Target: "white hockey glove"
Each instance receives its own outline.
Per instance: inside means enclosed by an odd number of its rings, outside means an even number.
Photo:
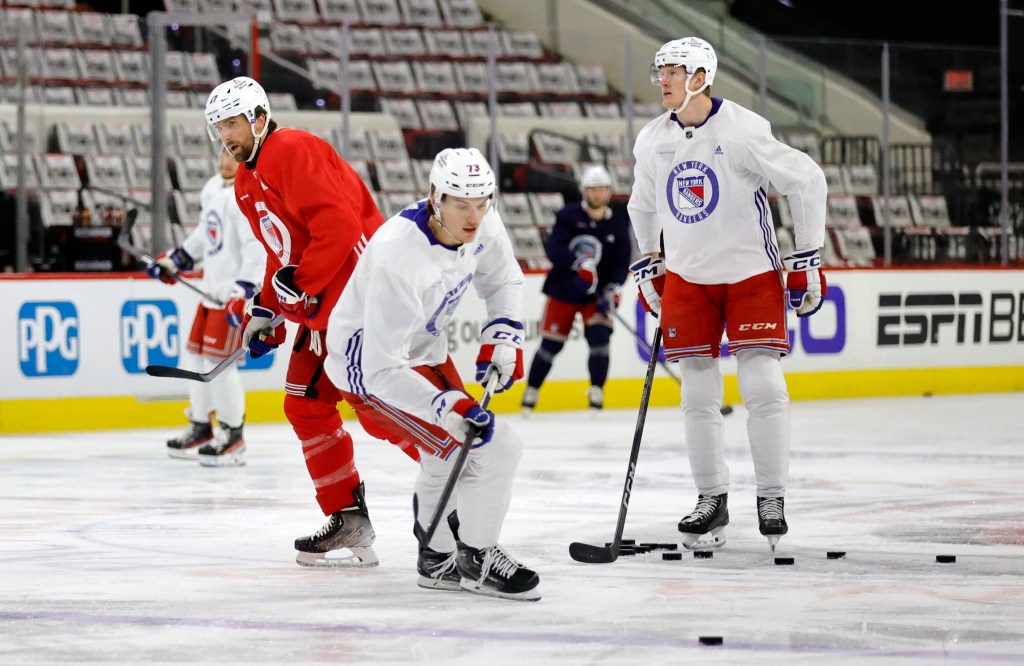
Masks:
[[[664,261],[659,258],[645,257],[632,264],[629,268],[638,287],[640,299],[645,310],[654,316],[659,318],[661,311],[661,297],[665,286],[666,272]]]
[[[800,251],[788,256],[783,259],[785,269],[787,273],[786,285],[789,293],[789,303],[800,317],[812,315],[820,309],[824,298],[827,294],[827,286],[825,277],[821,270],[821,263],[818,249]]]
[[[493,363],[498,369],[499,377],[494,392],[499,394],[510,388],[513,383],[524,376],[523,356],[522,347],[525,329],[523,323],[505,318],[498,318],[485,325],[481,332],[481,347],[476,360],[476,380],[486,385],[486,372]]]
[[[272,279],[272,284],[283,313],[287,319],[300,323],[305,323],[316,315],[319,305],[317,297],[306,293],[295,284],[295,273],[298,267],[294,265],[287,265],[276,271]]]
[[[245,314],[242,323],[243,327],[242,345],[248,348],[250,357],[256,359],[268,353],[279,346],[285,341],[287,332],[284,325],[279,325],[271,329],[267,327],[276,316],[272,310],[258,305],[253,305],[250,312]]]
[[[460,390],[448,390],[438,394],[432,401],[433,419],[434,424],[446,430],[456,441],[466,442],[467,437],[479,438],[472,444],[473,449],[489,443],[494,433],[494,413],[482,408],[476,400]]]

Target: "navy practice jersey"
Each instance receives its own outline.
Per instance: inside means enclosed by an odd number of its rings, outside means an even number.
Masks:
[[[556,219],[546,246],[546,251],[552,266],[543,287],[543,293],[549,296],[568,303],[586,303],[601,295],[609,285],[621,285],[627,278],[631,255],[630,222],[625,211],[609,207],[606,218],[598,221],[591,220],[583,208],[582,201],[567,205],[556,214]],[[574,240],[582,236],[592,236],[600,242],[601,250],[598,268],[598,284],[595,293],[588,295],[584,286],[577,280],[573,264],[577,257]]]

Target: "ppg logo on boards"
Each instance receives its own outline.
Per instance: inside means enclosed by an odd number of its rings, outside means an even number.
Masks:
[[[79,323],[77,310],[73,303],[66,301],[51,302],[25,302],[20,308],[18,318],[18,348],[20,367],[23,374],[28,377],[53,376],[69,376],[77,372],[79,357]]]
[[[120,331],[122,365],[127,372],[133,374],[144,373],[147,365],[153,364],[177,367],[178,363],[179,333],[179,318],[177,308],[174,302],[169,300],[153,300],[151,301],[126,301],[122,307]]]

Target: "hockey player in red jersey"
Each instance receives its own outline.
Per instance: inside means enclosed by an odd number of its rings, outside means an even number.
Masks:
[[[235,182],[235,196],[253,231],[267,249],[267,268],[262,290],[255,296],[242,338],[255,358],[284,343],[285,326],[266,329],[278,312],[299,325],[287,371],[284,411],[299,440],[320,508],[329,520],[316,534],[295,540],[298,563],[309,566],[376,566],[378,559],[372,548],[374,533],[369,519],[363,487],[355,465],[352,438],[344,429],[336,404],[342,397],[322,369],[326,351],[323,343],[328,317],[347,281],[367,240],[384,221],[370,194],[358,175],[325,140],[303,131],[276,126],[265,91],[255,80],[242,76],[216,86],[208,100],[205,113],[211,140],[219,141],[240,165]],[[405,451],[416,461],[419,456],[411,444]]]

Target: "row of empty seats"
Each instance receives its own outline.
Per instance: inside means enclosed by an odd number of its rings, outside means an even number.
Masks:
[[[261,13],[280,21],[308,23],[336,23],[344,21],[358,24],[392,26],[405,25],[427,27],[453,26],[462,27],[475,27],[483,24],[483,17],[475,0],[393,0],[164,0],[167,12],[193,13],[198,11],[217,12],[228,12],[235,11],[253,14]]]
[[[52,86],[64,83],[77,85],[148,86],[151,79],[148,53],[140,51],[32,47],[26,50],[27,75],[32,83],[42,82]],[[210,90],[222,81],[214,55],[210,53],[198,53],[171,51],[166,56],[168,87],[174,88]],[[16,81],[18,60],[16,48],[3,46],[0,50],[0,79],[10,82]]]
[[[412,95],[453,95],[461,97],[486,98],[492,78],[485,62],[408,61],[404,60],[385,61],[349,60],[347,71],[349,88],[353,90]],[[552,63],[504,62],[497,63],[495,85],[499,94],[512,94],[520,96],[537,96],[549,101],[574,97],[593,99],[606,98],[610,93],[601,65],[573,65],[567,62]],[[306,60],[306,69],[314,85],[335,90],[341,90],[341,68],[338,59],[311,58]]]
[[[419,57],[454,60],[479,60],[488,58],[491,48],[491,36],[488,30],[398,28],[392,29],[370,28],[354,28],[349,31],[346,48],[350,57],[390,58]],[[275,52],[296,55],[328,54],[336,58],[340,56],[343,32],[340,26],[303,26],[285,23],[273,23],[269,31],[270,49]],[[542,61],[555,58],[546,54],[536,33],[530,32],[496,30],[495,35],[495,56],[502,60]],[[240,38],[240,27],[233,31]]]
[[[144,41],[138,16],[131,14],[109,14],[87,11],[80,12],[7,8],[0,11],[0,44],[15,45],[19,33],[23,33],[28,45],[75,47],[99,47],[117,49],[143,49]]]

